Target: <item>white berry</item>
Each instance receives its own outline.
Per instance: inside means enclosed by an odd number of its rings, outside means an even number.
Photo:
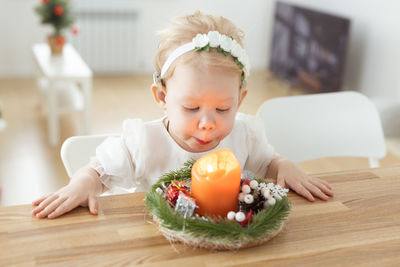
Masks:
[[[240,202],[244,202],[244,198],[246,194],[242,192],[240,193],[239,194],[238,198]]]
[[[250,204],[254,202],[254,198],[253,195],[249,194],[246,194],[244,197],[244,201],[246,204]]]
[[[244,213],[239,211],[239,212],[236,213],[235,217],[236,221],[241,222],[245,220],[245,215]]]
[[[250,193],[251,191],[250,187],[247,185],[243,185],[242,188],[242,192],[246,194]]]
[[[250,181],[250,184],[249,184],[252,189],[256,189],[258,186],[258,182],[255,180]]]
[[[228,220],[232,220],[231,221],[235,219],[236,213],[233,211],[229,211],[231,212],[228,212],[227,216]]]
[[[270,199],[269,197],[268,201],[267,199],[268,205],[272,206],[275,205],[276,201],[275,199],[271,197]]]

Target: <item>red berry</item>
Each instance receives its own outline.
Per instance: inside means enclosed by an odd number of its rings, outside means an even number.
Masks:
[[[64,13],[64,9],[63,6],[58,6],[54,7],[54,13],[56,16],[60,16]]]
[[[48,0],[43,0],[41,1],[43,4],[47,4],[48,2]]]
[[[238,223],[242,226],[246,226],[247,224],[251,224],[253,220],[253,210],[250,210],[247,214],[245,220],[241,222]]]
[[[245,185],[249,185],[251,181],[246,179],[247,180],[242,180],[242,186]]]

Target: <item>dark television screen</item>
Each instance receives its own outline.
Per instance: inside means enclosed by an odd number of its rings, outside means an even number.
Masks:
[[[349,36],[350,20],[346,18],[341,17],[305,8],[282,2],[277,2],[275,14],[270,62],[270,70],[277,75],[292,83],[303,85],[317,92],[339,91],[341,88],[343,78],[346,50]]]

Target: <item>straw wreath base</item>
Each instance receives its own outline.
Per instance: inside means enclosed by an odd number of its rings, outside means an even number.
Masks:
[[[194,236],[188,233],[181,231],[177,231],[166,228],[161,226],[157,217],[153,215],[153,220],[158,224],[160,232],[164,235],[166,239],[172,243],[182,243],[193,248],[198,248],[214,250],[236,250],[240,249],[253,247],[258,246],[265,243],[274,237],[282,231],[285,223],[283,221],[280,225],[279,228],[269,233],[258,240],[254,240],[242,239],[236,241],[232,241],[223,239],[211,239],[199,236]]]

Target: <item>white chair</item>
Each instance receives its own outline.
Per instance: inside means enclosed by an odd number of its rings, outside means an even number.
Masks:
[[[96,151],[96,147],[101,143],[108,137],[113,135],[88,135],[86,136],[74,136],[67,139],[63,144],[61,148],[61,158],[68,175],[71,178],[74,173],[80,168],[84,166],[89,163],[91,157],[95,155]]]
[[[71,178],[74,173],[80,168],[84,166],[89,163],[91,157],[95,155],[97,146],[101,144],[107,137],[114,136],[119,136],[116,134],[104,134],[102,135],[73,136],[69,138],[62,144],[61,151],[61,155],[62,161],[69,177]],[[132,193],[137,190],[133,188],[129,189],[119,187],[115,187],[103,193],[102,196],[109,195],[121,194]]]
[[[369,159],[370,167],[379,167],[379,159],[386,155],[386,145],[379,115],[374,105],[367,97],[360,93],[352,91],[345,92],[329,93],[274,98],[262,104],[257,113],[263,121],[267,137],[278,153],[287,158],[297,162],[327,157],[339,157],[343,156],[354,157],[364,157]]]

